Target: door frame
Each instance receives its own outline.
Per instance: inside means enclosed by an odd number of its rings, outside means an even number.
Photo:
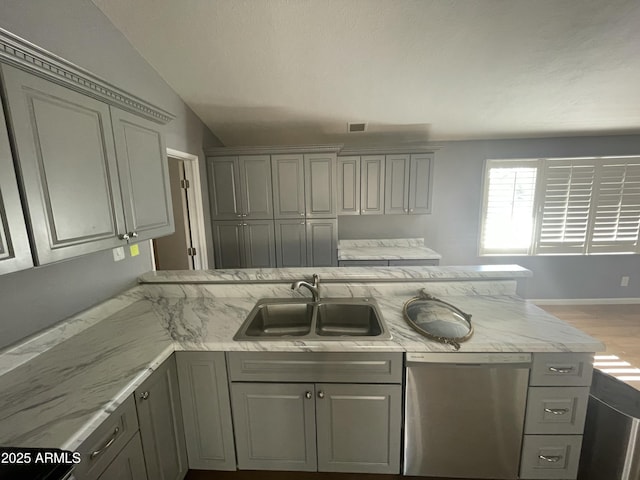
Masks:
[[[184,162],[185,176],[189,183],[189,188],[186,190],[189,207],[189,220],[193,247],[196,248],[197,253],[194,259],[195,270],[205,270],[209,268],[206,238],[202,193],[200,175],[200,169],[199,156],[166,147],[167,161],[171,159],[181,160]],[[152,241],[150,240],[152,260],[154,257]],[[153,260],[153,270],[156,270],[155,260]]]

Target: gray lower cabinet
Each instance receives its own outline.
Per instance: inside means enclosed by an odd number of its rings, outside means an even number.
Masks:
[[[326,267],[337,266],[337,219],[315,219],[307,220],[306,225],[307,259],[307,265],[315,267]]]
[[[33,266],[33,260],[31,255],[24,217],[21,204],[9,141],[7,128],[2,110],[2,102],[0,98],[0,169],[1,173],[0,178],[0,275],[25,269]]]
[[[276,266],[280,268],[303,267],[307,265],[307,257],[306,222],[299,219],[290,219],[286,220],[275,220]]]
[[[406,259],[408,260],[339,260],[339,266],[344,267],[356,267],[379,266],[435,266],[439,265],[439,259],[418,259],[412,260]]]
[[[245,221],[228,221],[214,222],[213,227],[214,247],[216,268],[267,268],[276,266],[276,257],[274,229],[274,222],[270,220],[249,220]]]
[[[305,184],[304,161],[302,154],[284,154],[282,155],[272,155],[271,159],[273,186],[273,193],[274,215],[275,219],[298,218],[305,218]]]
[[[160,478],[148,475],[145,469],[145,461],[140,436],[137,432],[136,434],[121,451],[98,478],[98,480],[142,480]]]
[[[176,352],[176,356],[183,416],[185,428],[189,467],[193,469],[218,470],[236,470],[236,462],[225,356],[223,352]]]
[[[172,356],[151,375],[135,392],[135,398],[146,469],[150,479],[165,480],[182,480],[186,475],[188,467],[186,446],[181,404],[175,358]]]

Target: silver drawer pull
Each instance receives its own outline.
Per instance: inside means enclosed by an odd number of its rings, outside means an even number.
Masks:
[[[547,462],[552,463],[556,463],[560,461],[563,457],[560,455],[553,456],[543,455],[539,455],[538,458]]]
[[[101,448],[95,451],[90,454],[90,459],[93,459],[98,456],[111,446],[115,441],[120,431],[119,427],[115,427],[114,431],[110,440],[105,443]]]
[[[574,367],[555,367],[552,366],[548,367],[549,371],[556,373],[565,374],[574,371]]]
[[[569,412],[569,409],[567,408],[559,408],[555,409],[551,408],[546,408],[545,407],[544,412],[553,414],[554,415],[563,415]]]

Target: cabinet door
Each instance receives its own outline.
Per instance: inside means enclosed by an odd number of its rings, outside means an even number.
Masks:
[[[246,219],[273,219],[273,209],[271,171],[271,163],[269,155],[241,156],[238,159],[239,174],[240,174],[242,213]]]
[[[307,230],[306,234],[307,244],[307,266],[322,267],[337,266],[337,219],[314,219],[312,220],[307,220]]]
[[[109,107],[103,103],[3,64],[1,68],[4,83],[7,112],[16,147],[16,154],[26,197],[26,206],[32,227],[36,264],[45,264],[122,245],[117,235],[126,233]]]
[[[137,236],[137,241],[168,235],[175,231],[167,159],[163,132],[160,125],[114,107],[110,107],[124,207],[126,227],[130,235]]]
[[[398,474],[400,470],[400,461],[402,398],[401,385],[317,384],[316,416],[318,451],[318,471],[329,472],[353,472]]]
[[[374,214],[378,215],[384,213],[384,195],[385,159],[384,155],[375,155],[371,156],[361,156],[361,214]]]
[[[242,210],[240,190],[240,177],[238,167],[237,157],[207,157],[207,169],[210,199],[211,215],[213,219],[226,220],[230,220],[242,217]]]
[[[146,472],[143,452],[139,434],[136,434],[115,458],[112,462],[98,478],[98,480],[145,480],[148,478]]]
[[[242,383],[231,383],[232,408],[239,469],[297,471],[317,471],[316,452],[314,384]]]
[[[215,260],[216,268],[222,269],[229,268],[242,268],[244,264],[243,230],[243,224],[238,221],[224,221],[222,222],[214,222],[213,227],[213,233]]]
[[[431,213],[431,195],[432,173],[432,166],[433,154],[412,154],[411,158],[409,193],[409,214],[426,214]]]
[[[338,198],[337,215],[360,215],[360,157],[356,156],[350,156],[348,157],[338,157],[338,168],[337,177],[338,181],[337,192]]]
[[[226,365],[224,352],[177,352],[176,356],[182,404],[189,464],[191,469],[216,470],[236,470],[236,463]]]
[[[276,266],[275,246],[274,225],[274,220],[251,220],[243,223],[243,232],[244,260],[243,267],[248,268],[271,268]]]
[[[386,168],[385,177],[385,191],[384,195],[385,201],[385,205],[384,214],[407,214],[409,208],[408,201],[410,158],[409,154],[401,155],[387,155],[385,159]]]
[[[17,184],[13,162],[1,100],[0,101],[0,169],[1,173],[0,178],[0,275],[32,267],[33,263]]]
[[[292,154],[290,155],[271,155],[273,187],[274,207],[274,214],[276,219],[293,218],[303,218],[305,214],[304,171],[303,155]]]
[[[290,220],[275,220],[275,226],[276,248],[276,263],[277,267],[303,267],[307,265],[306,246],[306,222],[300,219],[292,219]]]
[[[188,469],[184,430],[181,405],[176,368],[175,358],[172,356],[151,375],[135,392],[135,397],[146,468],[148,476],[153,479],[164,480],[182,480],[186,474]]]
[[[307,218],[328,218],[336,216],[336,154],[304,154],[305,188],[305,193],[306,199],[305,206]]]

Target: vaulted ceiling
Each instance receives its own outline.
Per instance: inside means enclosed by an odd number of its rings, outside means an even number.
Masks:
[[[351,144],[601,134],[640,133],[640,3],[636,0],[179,0],[93,0],[129,41],[226,145],[259,145],[338,142]],[[367,133],[346,134],[348,121],[368,122]]]

